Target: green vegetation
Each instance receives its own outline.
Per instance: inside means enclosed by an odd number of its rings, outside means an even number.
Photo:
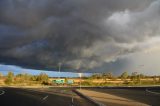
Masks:
[[[2,75],[4,74],[0,73],[0,79],[4,76]]]
[[[47,74],[45,73],[40,73],[40,75],[38,75],[36,80],[42,84],[47,85],[49,80],[49,78]]]
[[[9,85],[12,83],[13,83],[14,77],[14,73],[12,72],[8,72],[8,75],[6,77],[5,83]]]
[[[131,73],[131,75],[128,74],[128,72],[124,72],[119,76],[113,76],[113,74],[111,73],[101,73],[93,74],[92,76],[88,77],[88,79],[83,82],[82,81],[82,85],[87,86],[142,86],[147,85],[145,86],[150,85],[160,85],[160,76],[148,76],[135,72]]]
[[[41,73],[38,75],[34,75],[26,74],[28,73],[14,75],[14,73],[12,72],[8,72],[8,73],[5,77],[1,72],[0,75],[0,85],[7,85],[24,86],[28,86],[45,85],[50,85],[55,86],[59,85],[64,86],[79,86],[80,84],[83,86],[135,86],[152,85],[160,85],[160,76],[148,76],[135,72],[134,72],[130,74],[128,72],[124,72],[120,75],[119,76],[115,76],[111,73],[97,73],[92,75],[88,77],[84,76],[83,75],[80,81],[80,78],[49,78],[49,76],[45,73]],[[63,83],[59,83],[59,80],[63,80]]]
[[[20,74],[14,75],[14,73],[12,72],[7,72],[9,73],[5,76],[4,77],[1,73],[0,75],[0,79],[3,80],[6,85],[16,85],[21,86],[19,85],[23,86],[27,86],[28,84],[28,86],[33,85],[48,85],[49,79],[48,75],[44,73],[40,73],[39,75],[31,75],[26,73],[24,74]]]
[[[120,78],[123,80],[127,79],[128,78],[128,74],[129,73],[125,72],[121,74]]]

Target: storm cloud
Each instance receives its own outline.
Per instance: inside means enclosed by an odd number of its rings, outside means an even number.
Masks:
[[[147,42],[152,38],[159,36],[160,30],[160,0],[100,0],[31,0],[1,0],[0,3],[0,60],[1,64],[9,64],[21,66],[26,68],[41,69],[47,69],[51,70],[57,67],[59,63],[63,63],[62,64],[63,69],[74,70],[94,70],[100,68],[105,72],[107,64],[113,63],[127,55],[144,50],[141,48],[148,48]]]

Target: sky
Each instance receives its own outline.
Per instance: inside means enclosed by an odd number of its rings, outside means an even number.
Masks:
[[[29,69],[25,69],[17,66],[9,65],[0,65],[0,73],[4,74],[2,75],[7,75],[9,71],[10,72],[12,72],[15,74],[13,75],[22,74],[27,74],[25,73],[33,75],[39,75],[41,73],[45,73],[50,77],[80,77],[80,73],[72,72],[60,72],[62,71],[58,72],[60,71],[57,72],[56,70],[53,71],[49,70],[51,71],[41,70]],[[89,73],[82,73],[83,78],[84,77],[90,76],[93,74]]]
[[[160,75],[160,4],[160,0],[88,0],[19,0],[0,0],[0,65],[6,65],[18,66],[24,69],[37,70],[57,70],[60,63],[62,67],[62,71],[67,72],[81,72],[85,73],[104,72],[111,72],[114,74],[119,74],[125,71],[132,72],[138,71],[139,73],[143,73],[151,75]]]

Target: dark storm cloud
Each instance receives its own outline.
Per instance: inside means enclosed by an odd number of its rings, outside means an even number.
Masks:
[[[149,29],[155,33],[159,29],[156,23],[159,17],[159,10],[158,12],[160,1],[146,0],[83,0],[17,0],[1,0],[0,3],[0,62],[4,64],[10,64],[17,65],[29,68],[40,68],[49,69],[56,68],[59,62],[63,63],[63,67],[67,69],[91,69],[95,67],[100,67],[112,60],[116,60],[116,58],[124,54],[136,51],[136,47],[131,48],[120,46],[119,47],[119,43],[128,43],[128,39],[134,38],[133,41],[138,41],[142,39],[142,41],[144,36],[140,37],[139,38],[139,34],[142,34],[145,30]],[[118,17],[123,21],[126,20],[126,15],[129,22],[120,22],[115,18]],[[151,27],[146,27],[145,22],[150,20],[152,21],[148,24],[152,24]],[[130,34],[131,29],[136,28],[138,25],[139,27],[138,31],[134,31]],[[151,11],[156,16],[154,17],[150,16]],[[125,28],[126,23],[132,26]]]

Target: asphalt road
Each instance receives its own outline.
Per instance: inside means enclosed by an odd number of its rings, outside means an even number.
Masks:
[[[93,106],[93,104],[92,104],[86,100],[83,99],[79,97],[74,95],[75,96],[69,95],[59,95],[58,93],[54,94],[42,92],[34,91],[26,89],[12,88],[0,88],[0,106]],[[72,99],[73,101],[73,103],[72,103]],[[71,105],[73,104],[74,104],[75,105]],[[72,98],[73,96],[73,99]]]

